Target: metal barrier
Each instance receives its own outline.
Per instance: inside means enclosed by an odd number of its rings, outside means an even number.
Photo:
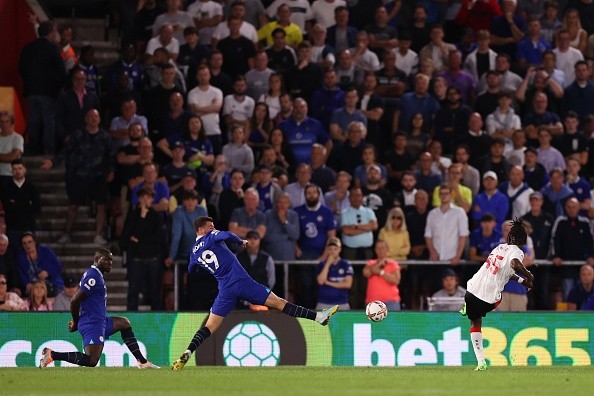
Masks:
[[[288,299],[289,287],[289,267],[292,265],[316,265],[320,262],[316,260],[305,260],[301,261],[275,261],[275,266],[283,266],[283,281],[284,299]],[[178,260],[174,262],[174,308],[177,312],[179,308],[179,265],[187,263]],[[450,261],[407,260],[397,262],[401,265],[411,265],[415,266],[438,265],[448,266],[452,265]],[[534,267],[545,266],[552,266],[552,262],[548,260],[534,260],[533,265]],[[563,261],[563,266],[580,266],[585,264],[585,261]],[[353,260],[349,262],[354,266],[361,266],[365,265],[367,261],[363,260]],[[480,264],[474,261],[463,260],[458,264],[459,266],[470,265],[476,265]]]

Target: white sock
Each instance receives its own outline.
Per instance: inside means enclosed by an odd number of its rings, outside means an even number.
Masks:
[[[321,311],[317,311],[319,312],[316,312],[316,316],[315,321],[319,321],[318,322],[322,319],[323,316]]]
[[[475,355],[477,359],[478,365],[482,365],[486,363],[484,358],[483,343],[483,337],[482,332],[474,332],[470,333],[472,343]]]

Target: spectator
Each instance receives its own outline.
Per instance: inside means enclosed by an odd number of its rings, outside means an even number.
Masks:
[[[60,49],[60,55],[65,65],[66,69],[70,72],[78,63],[78,59],[74,50],[71,45],[74,35],[73,29],[72,25],[67,24],[63,24],[58,27],[59,39],[58,45]]]
[[[42,280],[38,280],[33,282],[31,290],[29,297],[25,299],[25,303],[28,307],[27,311],[53,311],[53,304],[52,300],[48,298],[48,290],[46,282]]]
[[[516,45],[524,38],[526,29],[526,22],[525,18],[515,13],[517,4],[517,0],[504,0],[502,3],[502,15],[494,17],[491,24],[490,31],[492,39],[492,49],[499,54],[504,53],[511,57],[516,56]]]
[[[283,4],[290,4],[291,8],[291,15],[290,20],[294,23],[300,28],[302,32],[306,32],[306,22],[312,20],[313,16],[310,5],[309,1],[305,0],[292,0],[288,3],[284,0],[275,0],[267,7],[266,12],[268,19],[274,19],[277,14],[278,8]]]
[[[97,67],[95,64],[95,48],[91,45],[86,45],[81,48],[79,63],[78,66],[84,73],[86,77],[86,90],[89,94],[93,94],[99,96],[101,95],[101,90],[99,84],[99,80]]]
[[[170,195],[169,200],[169,204],[168,211],[171,215],[178,207],[182,205],[183,198],[186,193],[194,191],[198,192],[198,182],[196,172],[190,170],[182,175],[180,186],[175,192]],[[198,201],[201,206],[208,211],[206,202],[204,198],[199,196]]]
[[[551,145],[552,135],[549,129],[545,127],[538,127],[538,134],[539,146],[537,150],[538,156],[538,162],[543,165],[546,171],[549,172],[555,168],[566,169],[565,161],[561,152]]]
[[[174,61],[176,61],[179,54],[180,41],[174,37],[174,33],[175,33],[173,25],[166,23],[165,24],[161,24],[158,30],[158,35],[156,35],[149,40],[146,47],[145,58],[145,62],[150,64],[155,62],[153,56],[156,50],[160,48],[166,49]],[[157,25],[153,25],[154,28]]]
[[[130,143],[129,136],[129,128],[134,124],[140,124],[142,127],[144,137],[148,135],[148,122],[146,117],[137,114],[137,105],[135,99],[129,98],[121,103],[121,116],[115,117],[110,121],[109,134],[111,138],[113,153],[116,153],[120,148],[125,146]],[[88,116],[89,112],[85,114]]]
[[[355,65],[365,72],[376,72],[381,69],[381,65],[378,56],[373,51],[369,49],[369,37],[366,31],[359,31],[357,34],[357,38],[356,45],[351,49],[352,55],[352,59]]]
[[[424,238],[424,233],[426,226],[427,217],[429,212],[429,198],[427,192],[419,189],[415,194],[414,201],[414,209],[406,213],[406,222],[408,226],[409,237],[411,242],[410,258],[419,260],[428,258],[428,252],[426,242]]]
[[[295,164],[299,164],[303,163],[308,164],[311,162],[311,145],[316,142],[324,145],[329,152],[331,152],[333,145],[332,141],[318,120],[307,116],[308,112],[308,103],[302,98],[296,98],[294,101],[293,114],[290,118],[280,123],[279,127],[282,131],[292,154]]]
[[[512,146],[510,150],[504,151],[504,156],[512,166],[519,165],[517,166],[523,167],[525,162],[524,160],[526,147],[526,134],[524,130],[515,130],[512,135]]]
[[[447,155],[453,155],[456,146],[462,142],[468,130],[469,120],[472,111],[470,107],[463,103],[460,89],[454,86],[447,87],[447,96],[446,105],[440,108],[435,117],[435,139],[440,141],[443,148],[443,152]]]
[[[418,113],[423,114],[423,125],[426,125],[428,129],[432,128],[434,118],[439,109],[439,104],[435,98],[428,93],[430,77],[424,74],[420,73],[415,76],[414,91],[404,94],[401,99],[399,107],[394,113],[392,131],[398,131],[400,126],[405,126],[409,125],[413,116]]]
[[[246,14],[246,3],[242,1],[237,1],[232,4],[227,18],[239,18],[241,22],[240,29],[240,34],[249,39],[255,44],[258,42],[258,35],[255,26],[244,19]],[[216,47],[217,43],[223,39],[229,36],[230,33],[227,21],[221,21],[216,28],[212,36],[212,44],[213,48]]]
[[[579,212],[580,216],[588,217],[588,213],[592,206],[591,188],[589,183],[582,177],[580,175],[581,168],[579,162],[573,158],[568,158],[566,161],[567,164],[565,184],[572,190],[576,199],[578,200],[580,208]]]
[[[375,93],[378,83],[377,76],[373,73],[366,73],[364,79],[363,88],[357,106],[361,112],[367,119],[368,134],[367,135],[366,140],[377,147],[381,147],[386,138],[382,136],[380,122],[384,114],[384,101],[382,97]]]
[[[461,184],[460,183],[462,176],[462,167],[460,164],[456,163],[450,166],[447,172],[448,178],[447,177],[448,194],[442,193],[442,185],[436,187],[432,192],[432,206],[436,208],[442,205],[443,203],[440,196],[445,195],[448,197],[448,201],[453,205],[462,208],[467,213],[470,211],[472,203],[473,197],[471,190],[467,187]],[[446,207],[444,211],[449,209]]]
[[[181,44],[185,43],[183,36],[183,32],[186,27],[194,26],[194,22],[188,12],[182,11],[182,0],[167,0],[167,11],[156,18],[153,25],[153,35],[157,34],[165,24],[170,24],[172,28],[172,33]]]
[[[386,166],[377,162],[377,155],[375,146],[373,144],[367,143],[364,148],[362,154],[362,163],[356,167],[353,173],[354,182],[360,186],[365,187],[367,183],[367,170],[369,166],[374,165],[379,166],[381,175],[381,180],[380,185],[383,187],[387,183],[388,173]]]
[[[1,185],[0,194],[0,201],[3,206],[8,237],[15,241],[20,240],[22,234],[26,231],[36,231],[36,218],[41,211],[40,196],[36,186],[30,181],[25,178],[27,170],[21,159],[14,159],[11,164],[13,176]]]
[[[258,102],[255,106],[253,114],[250,121],[250,127],[246,142],[250,147],[253,150],[256,161],[259,161],[261,157],[263,148],[267,145],[270,138],[270,134],[274,126],[274,124],[270,117],[270,113],[268,105],[262,102]]]
[[[23,96],[27,98],[29,113],[27,121],[27,134],[28,138],[27,151],[33,155],[45,154],[50,155],[55,154],[55,130],[56,100],[61,89],[67,78],[67,72],[57,47],[58,35],[54,23],[50,21],[41,22],[37,30],[38,38],[34,41],[25,45],[21,52],[19,62],[19,73],[24,83]]]
[[[230,173],[230,184],[228,188],[224,188],[220,195],[218,205],[217,207],[219,215],[219,223],[221,224],[220,228],[223,230],[228,230],[231,213],[236,208],[242,207],[244,204],[244,193],[243,186],[245,183],[245,179],[241,170],[233,169]]]
[[[399,311],[401,308],[400,294],[398,286],[401,279],[400,266],[394,259],[390,258],[388,252],[389,248],[387,242],[379,238],[375,244],[375,251],[376,259],[368,261],[363,269],[363,275],[367,280],[367,289],[365,301],[367,303],[377,300],[381,301],[385,303],[389,311]]]
[[[316,90],[322,87],[323,71],[321,67],[312,61],[312,52],[311,45],[308,41],[304,41],[299,44],[297,51],[297,58],[296,65],[290,69],[286,79],[289,91],[293,97],[301,97],[310,102],[313,94]]]
[[[337,78],[335,69],[328,69],[324,71],[323,84],[321,88],[313,92],[310,103],[312,111],[310,112],[311,116],[320,121],[326,130],[330,130],[331,136],[334,140],[341,141],[345,140],[345,134],[341,133],[340,127],[337,123],[337,120],[333,120],[333,113],[340,108],[345,107],[345,99],[346,93],[337,84]],[[332,120],[336,125],[334,128],[329,127]],[[355,111],[356,101],[355,105],[351,105],[351,111]]]
[[[170,193],[174,193],[181,185],[182,180],[185,174],[193,171],[186,163],[183,159],[185,155],[185,147],[182,141],[176,141],[171,149],[172,157],[172,161],[161,168],[160,177],[165,179],[170,192]]]
[[[16,293],[8,291],[8,284],[6,275],[0,272],[0,311],[27,311],[28,309],[27,303],[21,299],[19,295]]]
[[[414,167],[415,159],[408,147],[408,140],[406,134],[398,132],[392,135],[393,145],[393,149],[389,151],[384,155],[388,179],[387,182],[389,187],[393,190],[397,190],[399,187],[403,173],[412,170]]]
[[[254,168],[254,154],[252,150],[245,142],[245,128],[241,125],[236,125],[232,127],[232,131],[233,141],[223,146],[222,153],[228,159],[231,168],[236,168],[242,170],[246,176],[250,174]]]
[[[498,182],[498,178],[496,173],[492,171],[488,171],[483,174],[482,180],[483,192],[474,197],[472,212],[471,216],[474,221],[474,228],[477,228],[480,220],[484,214],[489,213],[494,214],[498,229],[502,225],[508,213],[509,207],[509,201],[506,195],[501,192],[497,189]]]
[[[169,98],[168,105],[169,110],[167,114],[162,115],[159,123],[158,134],[152,136],[152,139],[157,142],[164,138],[175,135],[181,135],[186,127],[191,113],[184,109],[184,100],[183,95],[179,92],[172,92]],[[168,163],[169,158],[161,155],[158,162],[161,164]]]
[[[287,35],[287,44],[294,48],[303,41],[302,29],[296,24],[291,21],[291,17],[292,11],[290,6],[287,3],[277,6],[276,20],[268,23],[261,27],[258,31],[258,37],[259,41],[265,41],[268,46],[272,45],[273,42],[272,33],[276,28],[282,28]]]
[[[56,113],[56,134],[59,141],[64,142],[73,132],[84,128],[85,124],[85,117],[90,109],[100,109],[100,104],[99,99],[96,94],[87,90],[86,85],[87,78],[84,71],[79,68],[72,70],[71,77],[72,87],[62,92],[58,98]]]
[[[521,118],[517,115],[512,107],[513,100],[511,91],[503,91],[499,93],[498,106],[495,111],[487,116],[486,121],[487,132],[491,137],[504,139],[506,152],[512,149],[512,144],[511,140],[514,132],[522,129]]]
[[[402,209],[406,213],[407,213],[414,209],[414,200],[416,192],[418,191],[417,186],[417,181],[415,176],[412,172],[408,171],[403,174],[401,182],[401,190],[395,193],[394,198],[394,204]]]
[[[203,45],[210,46],[213,34],[218,24],[222,22],[223,16],[223,8],[221,4],[215,1],[209,0],[200,0],[194,2],[188,6],[187,11],[194,21],[195,27],[199,32],[200,44]]]
[[[337,53],[349,48],[355,47],[356,41],[357,29],[349,24],[349,11],[346,6],[339,6],[334,9],[334,20],[335,24],[331,24],[331,26],[326,26],[328,30],[326,42],[337,51]]]
[[[241,34],[240,29],[242,22],[239,18],[231,17],[227,19],[227,24],[229,31],[229,35],[217,42],[216,48],[222,53],[224,59],[228,61],[222,64],[222,71],[233,78],[239,75],[245,75],[248,71],[254,67],[254,58],[256,54],[256,48],[252,41]]]
[[[488,115],[494,112],[498,105],[499,95],[502,91],[500,86],[501,80],[501,76],[497,70],[488,70],[480,79],[478,92],[480,93],[477,98],[474,108],[476,112],[480,114],[483,119],[486,119]],[[518,76],[520,79],[520,84],[522,79]]]
[[[564,184],[564,173],[562,169],[558,168],[553,168],[549,173],[550,181],[543,187],[540,190],[545,199],[543,209],[557,217],[564,215],[564,208],[568,199],[574,197],[574,193],[569,187]],[[578,211],[579,209],[579,202],[578,204]]]
[[[321,23],[317,23],[311,27],[312,55],[312,61],[324,69],[328,69],[333,67],[336,61],[334,49],[326,43],[327,31],[325,27]]]
[[[579,115],[573,111],[568,111],[565,117],[564,124],[565,130],[563,134],[555,140],[553,141],[554,145],[562,154],[565,159],[573,158],[577,160],[579,165],[583,167],[588,164],[588,142],[582,130],[579,130]]]
[[[361,188],[363,195],[363,205],[373,210],[376,216],[378,224],[385,224],[387,219],[388,212],[395,206],[394,199],[392,192],[386,188],[382,186],[382,179],[380,166],[375,165],[371,165],[367,168],[366,177],[366,182],[365,186]],[[374,237],[377,237],[378,231],[374,232]]]
[[[131,191],[131,207],[135,209],[140,202],[138,192],[144,188],[153,191],[152,197],[152,207],[155,211],[165,213],[169,210],[169,205],[170,191],[166,184],[157,180],[157,170],[155,164],[149,162],[142,165],[142,181],[134,186]]]
[[[145,47],[147,43],[153,35],[152,32],[154,22],[158,15],[160,15],[167,10],[159,3],[155,0],[147,0],[141,8],[139,4],[139,9],[134,19],[134,27],[136,44],[140,50]]]
[[[417,186],[419,189],[432,194],[435,188],[439,186],[442,182],[442,176],[441,172],[435,171],[432,166],[433,161],[431,153],[427,152],[422,152],[419,156],[418,164],[418,168],[415,174],[417,181]]]
[[[336,172],[330,167],[326,166],[326,162],[328,158],[328,154],[326,148],[322,145],[318,143],[313,143],[311,151],[311,166],[312,174],[311,181],[322,189],[324,194],[334,187],[336,176]]]
[[[162,310],[161,285],[162,263],[160,259],[162,252],[161,242],[163,238],[162,231],[163,222],[162,217],[154,210],[152,203],[155,196],[155,191],[146,186],[139,189],[136,193],[138,204],[127,216],[120,243],[121,248],[127,252],[127,278],[129,283],[127,307],[128,311],[137,311],[139,303],[139,294],[142,290],[144,296],[150,303],[152,310]]]
[[[565,201],[565,215],[558,215],[553,226],[552,233],[552,251],[551,249],[552,262],[554,266],[553,273],[559,276],[562,280],[564,300],[567,300],[567,295],[574,285],[575,279],[578,275],[575,267],[564,265],[564,261],[587,261],[588,266],[594,264],[594,251],[593,241],[588,219],[579,215],[579,203],[576,198],[572,197]]]
[[[528,140],[528,145],[535,147],[538,146],[538,141],[539,137],[538,132],[539,128],[545,128],[550,132],[551,136],[559,136],[563,131],[563,126],[559,117],[557,114],[547,110],[549,100],[546,93],[540,91],[535,93],[534,93],[532,102],[533,106],[533,111],[527,112],[524,117],[522,124],[526,132]]]
[[[247,233],[246,238],[249,242],[246,249],[240,250],[237,256],[239,262],[249,275],[257,282],[268,287],[271,291],[273,289],[276,282],[276,275],[274,261],[271,255],[261,249],[261,238],[257,231],[252,230]],[[238,300],[238,306],[251,306],[252,304],[243,300]]]
[[[543,70],[551,77],[548,77],[552,79],[559,84],[560,87],[565,88],[567,85],[564,72],[556,67],[556,54],[552,50],[548,50],[543,53],[543,59],[542,64]]]
[[[440,204],[430,211],[427,220],[425,235],[426,244],[429,250],[429,259],[433,261],[448,261],[454,266],[460,263],[469,234],[468,219],[465,212],[462,208],[452,205],[452,188],[446,184],[442,184],[439,188],[439,192]]]
[[[295,260],[295,251],[296,243],[299,238],[299,217],[295,211],[290,209],[291,205],[290,197],[287,193],[281,192],[275,199],[275,206],[265,213],[266,217],[266,226],[267,232],[262,242],[265,250],[276,260],[286,261]]]
[[[490,213],[485,213],[480,220],[480,226],[471,232],[470,236],[469,251],[468,255],[470,260],[482,265],[487,259],[491,251],[497,246],[498,246],[501,240],[501,233],[496,225],[497,225],[496,220],[494,215]]]
[[[341,213],[341,221],[342,241],[344,245],[343,253],[345,258],[349,260],[369,260],[372,256],[373,234],[378,228],[378,223],[375,214],[371,208],[363,206],[363,194],[360,187],[353,186],[349,189],[350,193],[349,198],[350,206]]]
[[[256,230],[262,239],[266,234],[266,219],[264,213],[258,209],[259,203],[259,196],[258,191],[252,187],[246,190],[244,196],[244,207],[240,207],[233,210],[229,223],[229,230],[237,235],[241,238],[245,238],[249,230]]]
[[[325,260],[325,248],[328,240],[336,236],[336,229],[337,225],[331,209],[320,202],[321,192],[318,186],[311,184],[305,188],[304,194],[305,198],[305,204],[295,207],[295,211],[299,217],[300,234],[296,249],[296,257],[301,260],[313,260],[320,261]],[[300,286],[296,298],[302,306],[308,306],[313,307],[316,303],[315,293],[316,291],[314,267],[309,265],[303,265],[298,267],[297,272],[298,281]]]
[[[79,206],[93,202],[97,205],[96,228],[96,234],[93,243],[104,246],[108,242],[102,235],[106,217],[106,205],[108,185],[114,178],[114,161],[111,140],[107,132],[100,128],[100,118],[99,113],[96,109],[92,109],[87,112],[85,119],[86,125],[84,129],[75,131],[67,141],[60,155],[56,155],[53,159],[44,160],[41,167],[45,170],[50,169],[65,159],[66,165],[66,190],[69,202],[69,208],[65,226],[64,234],[59,238],[58,243],[64,244],[71,242],[71,232],[77,216]]]
[[[399,261],[406,260],[410,252],[411,247],[409,234],[408,234],[406,221],[403,210],[397,207],[389,210],[384,225],[379,232],[378,238],[386,243],[388,247],[387,257]]]
[[[538,190],[529,195],[530,211],[522,217],[532,226],[533,231],[531,235],[534,246],[534,253],[535,259],[541,260],[549,258],[549,251],[551,239],[551,233],[555,217],[549,213],[542,210],[543,204],[543,196]],[[536,276],[534,286],[534,308],[546,310],[551,308],[549,298],[549,283],[551,271],[550,266],[538,266],[535,270]]]
[[[427,13],[426,9],[424,5],[419,3],[414,6],[411,24],[410,29],[412,40],[411,48],[414,52],[419,53],[423,47],[430,43],[430,25],[427,21]]]
[[[223,94],[221,90],[210,85],[211,74],[208,68],[203,65],[198,68],[197,74],[198,86],[188,93],[188,106],[193,113],[200,117],[204,126],[204,130],[206,135],[213,146],[214,153],[219,154],[222,147],[221,130],[219,124],[219,111],[221,110],[223,102]]]
[[[510,169],[509,176],[509,180],[500,184],[498,188],[500,192],[507,196],[509,202],[508,211],[505,217],[506,219],[523,217],[530,209],[529,196],[535,191],[524,182],[524,171],[520,166],[515,165]]]
[[[463,103],[467,105],[473,105],[476,98],[477,81],[472,74],[462,68],[462,63],[463,61],[461,52],[457,50],[449,51],[447,65],[444,71],[438,72],[438,76],[444,77],[450,88],[457,88]]]
[[[53,311],[70,311],[70,304],[71,300],[79,289],[79,282],[73,277],[67,274],[64,278],[64,288],[56,297],[53,304]]]
[[[461,183],[470,189],[474,197],[478,193],[480,184],[480,175],[477,169],[469,164],[468,162],[470,158],[470,148],[464,144],[456,146],[454,161],[462,165],[462,175]]]
[[[497,176],[498,180],[502,182],[507,180],[509,170],[511,166],[503,154],[505,149],[505,143],[503,139],[496,138],[492,140],[489,149],[489,153],[485,156],[481,158],[482,166],[479,167],[482,174],[490,170],[494,172]]]
[[[6,234],[0,233],[0,275],[4,275],[8,283],[7,290],[15,293],[20,296],[21,295],[19,275],[15,252],[15,248],[11,245],[9,245],[9,239]]]
[[[120,54],[120,59],[111,66],[110,86],[113,88],[118,82],[119,78],[123,72],[127,72],[128,81],[127,88],[132,92],[138,92],[142,87],[142,67],[140,63],[137,59],[136,47],[132,44],[127,44],[122,46]],[[111,117],[106,117],[109,119],[117,115],[112,113]],[[120,103],[116,105],[119,112]]]
[[[586,16],[582,20],[582,16],[577,9],[584,7],[585,8],[589,7],[589,3],[584,3],[578,0],[572,4],[568,4],[565,10],[562,21],[564,26],[567,28],[570,38],[570,45],[581,52],[582,54],[586,54],[588,42],[588,36],[589,32],[582,28],[583,23]]]
[[[330,134],[334,140],[342,142],[346,139],[348,127],[352,122],[360,122],[367,126],[368,121],[363,112],[357,109],[357,105],[359,98],[357,91],[354,87],[345,88],[345,100],[344,107],[337,108],[333,112],[330,121]]]
[[[352,265],[346,260],[340,257],[341,249],[341,244],[340,239],[336,237],[328,238],[326,245],[325,260],[320,261],[316,269],[318,288],[317,310],[328,308],[335,305],[339,305],[339,309],[344,310],[350,310],[349,297],[349,292],[353,284],[354,271]]]
[[[540,191],[549,181],[549,176],[543,165],[538,162],[538,154],[536,148],[529,147],[524,150],[524,162],[523,171],[524,169],[526,183],[533,189],[536,191]]]
[[[342,144],[337,146],[333,153],[334,158],[333,161],[335,163],[334,168],[339,171],[345,171],[352,175],[356,167],[360,165],[363,151],[366,144],[364,138],[367,132],[365,124],[358,121],[352,121],[347,128],[347,139]]]
[[[575,65],[575,81],[565,89],[564,100],[565,108],[576,112],[582,124],[588,124],[594,117],[594,111],[591,109],[589,104],[594,100],[594,84],[591,80],[591,71],[586,61],[578,61]]]
[[[282,28],[277,28],[272,32],[273,44],[265,49],[265,51],[269,59],[269,67],[279,74],[288,77],[289,70],[293,68],[297,62],[297,57],[295,53],[295,50],[286,44],[286,33]]]
[[[335,188],[324,195],[326,203],[334,214],[335,220],[338,226],[340,225],[341,212],[350,206],[349,195],[349,188],[351,183],[352,177],[351,175],[344,171],[337,172]]]
[[[446,269],[443,273],[441,278],[442,288],[433,294],[432,297],[437,299],[442,298],[451,298],[455,297],[463,299],[467,290],[460,286],[459,283],[458,277],[454,271],[450,269]],[[458,311],[460,308],[460,303],[450,302],[452,303],[438,303],[433,307],[432,311]]]
[[[320,23],[327,28],[333,26],[334,22],[338,22],[337,11],[338,7],[345,6],[348,4],[343,0],[317,0],[312,3],[311,9],[313,15],[313,19]],[[348,17],[348,11],[347,13],[347,19]]]
[[[12,176],[12,171],[11,162],[20,159],[24,150],[24,138],[14,130],[14,126],[15,120],[13,114],[7,111],[0,111],[0,186],[5,182],[11,180]]]
[[[536,17],[532,17],[528,22],[525,38],[518,42],[515,56],[516,58],[518,70],[522,71],[526,70],[529,65],[541,65],[543,60],[543,53],[548,50],[552,50],[551,43],[541,38],[540,33],[540,22]]]
[[[275,72],[273,72],[268,79],[267,84],[269,88],[266,92],[262,93],[259,97],[258,102],[263,102],[268,105],[270,119],[273,121],[273,125],[275,126],[288,118],[292,115],[293,107],[293,103],[289,94],[285,92],[284,79],[282,75]]]
[[[584,54],[580,51],[570,45],[570,33],[564,26],[556,35],[556,42],[557,46],[552,50],[556,56],[556,67],[562,71],[565,75],[565,79],[566,87],[571,85],[575,80],[575,66],[578,61],[584,60]]]
[[[271,88],[271,83],[270,78],[275,72],[270,68],[268,66],[269,59],[267,53],[263,50],[259,50],[254,57],[254,66],[249,69],[245,74],[247,86],[247,95],[256,101],[266,103],[266,100],[261,99],[262,95],[266,97]],[[278,97],[280,93],[280,85],[275,86],[275,93],[276,103],[274,115],[272,118],[277,114],[280,107],[278,103]],[[271,105],[267,103],[269,107]]]
[[[134,88],[131,81],[129,72],[123,69],[119,71],[115,77],[115,82],[111,88],[108,91],[104,100],[104,104],[107,103],[104,107],[103,111],[104,113],[104,119],[111,120],[121,115],[122,103],[129,98],[133,98],[140,108],[141,102],[140,88]]]
[[[475,82],[478,82],[484,74],[491,70],[495,70],[497,53],[490,48],[490,33],[486,29],[481,29],[476,32],[477,49],[471,52],[464,60],[463,68],[474,77]],[[476,4],[476,2],[472,2],[472,4]],[[480,4],[485,4],[484,2]]]
[[[506,53],[498,52],[495,65],[495,72],[499,74],[499,89],[516,92],[524,80],[517,74],[510,70],[511,68],[511,57]],[[482,76],[479,82],[479,92],[485,92],[490,85],[487,82],[487,78],[493,73],[487,73]],[[492,39],[493,35],[491,35]]]
[[[585,302],[594,294],[594,268],[587,264],[581,266],[579,276],[580,282],[573,286],[567,298],[567,310],[570,311],[580,310]]]
[[[207,44],[201,43],[199,35],[202,36],[202,32],[210,29],[206,28],[201,28],[200,32],[193,26],[184,28],[184,38],[186,43],[180,46],[180,50],[177,61],[178,65],[187,67],[185,72],[187,84],[187,86],[192,87],[196,86],[196,73],[198,65],[202,64],[207,62],[210,55],[211,51]],[[206,3],[217,4],[218,8],[222,6],[212,1],[207,0]],[[202,1],[198,1],[193,4],[205,4]],[[214,17],[219,18],[220,14]],[[208,37],[207,41],[210,41],[210,37]]]
[[[20,283],[23,295],[30,295],[32,289],[36,281],[42,281],[46,283],[49,294],[52,297],[56,296],[64,287],[64,283],[61,276],[62,264],[54,252],[48,247],[38,244],[33,233],[27,231],[22,235],[21,242],[22,249],[18,251],[16,256],[20,280]]]
[[[232,77],[222,71],[222,65],[224,64],[224,60],[223,55],[220,51],[215,49],[211,53],[208,63],[208,66],[210,70],[210,85],[219,89],[222,91],[224,97],[233,93],[233,82]]]
[[[549,42],[554,43],[559,31],[564,28],[563,23],[559,19],[558,14],[559,10],[559,6],[557,2],[553,0],[546,0],[543,5],[544,9],[541,17],[540,16],[541,32],[541,37]]]
[[[256,171],[259,177],[259,181],[254,186],[258,193],[260,198],[259,203],[259,209],[264,213],[273,208],[273,204],[283,191],[272,178],[272,168],[266,164],[262,164],[257,167]]]

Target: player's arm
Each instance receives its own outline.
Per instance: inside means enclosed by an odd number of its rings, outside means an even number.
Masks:
[[[214,230],[210,233],[213,233],[215,242],[216,241],[224,241],[246,246],[247,245],[247,241],[241,238],[232,232],[224,231]]]
[[[78,323],[80,315],[80,305],[83,300],[87,297],[83,291],[79,289],[73,297],[71,301],[70,309],[72,320],[69,326],[69,330],[72,332],[76,331],[78,327]]]
[[[532,288],[532,284],[534,277],[532,273],[528,270],[525,267],[521,261],[515,258],[511,261],[511,266],[515,272],[523,276],[523,281],[519,282],[523,284],[528,288]],[[514,274],[511,279],[518,281],[521,279],[518,275]]]

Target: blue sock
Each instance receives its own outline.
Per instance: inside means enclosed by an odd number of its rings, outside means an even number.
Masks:
[[[59,361],[66,361],[70,363],[76,364],[80,366],[84,366],[91,367],[90,356],[85,354],[81,352],[58,352],[52,351],[52,359]]]
[[[210,330],[206,327],[203,327],[197,331],[194,336],[187,349],[191,351],[193,353],[205,339],[209,337],[211,334]]]
[[[121,335],[122,339],[127,346],[130,351],[140,363],[146,363],[147,359],[143,356],[139,348],[137,340],[133,332],[131,327],[121,331]]]
[[[282,311],[284,313],[291,316],[296,317],[306,318],[312,320],[316,320],[316,312],[301,306],[300,306],[287,302],[285,306]]]

